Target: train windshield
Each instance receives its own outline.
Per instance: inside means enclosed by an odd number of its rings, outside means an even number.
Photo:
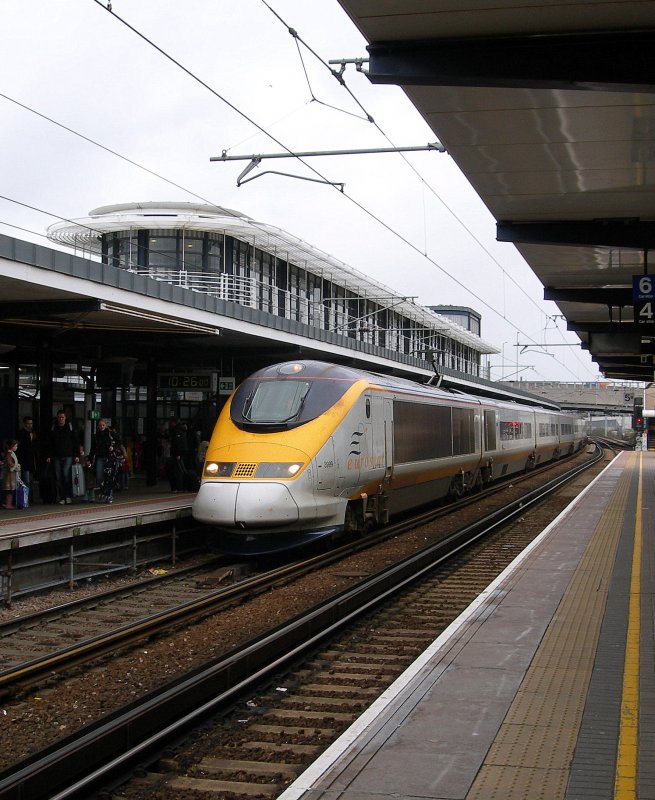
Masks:
[[[231,403],[231,419],[239,427],[246,430],[274,432],[293,428],[305,424],[324,413],[339,400],[352,384],[353,380],[307,379],[284,378],[280,379],[265,379],[249,378],[237,389]]]
[[[302,408],[310,388],[310,383],[306,381],[286,381],[282,380],[259,383],[252,394],[247,398],[243,411],[244,420],[254,423],[284,423],[297,417]]]

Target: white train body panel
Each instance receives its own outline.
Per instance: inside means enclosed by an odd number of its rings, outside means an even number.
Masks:
[[[259,372],[243,383],[223,409],[207,452],[202,484],[193,506],[193,517],[224,532],[275,535],[307,534],[312,536],[386,522],[392,515],[425,505],[450,494],[458,495],[503,476],[519,472],[582,447],[584,438],[572,415],[443,391],[429,386],[317,362],[300,362],[275,365]]]

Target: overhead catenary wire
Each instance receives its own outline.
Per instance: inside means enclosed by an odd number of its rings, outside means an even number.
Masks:
[[[211,201],[198,194],[192,190],[181,185],[169,179],[157,172],[141,164],[113,149],[101,143],[39,111],[27,105],[4,93],[0,92],[0,97],[81,139],[96,147],[97,147],[135,167],[202,201],[214,205]]]
[[[111,8],[107,8],[100,0],[93,0],[94,3],[110,14],[115,19],[156,50],[165,58],[182,70],[187,75],[206,89],[213,95],[268,137],[287,152],[295,157],[314,174],[327,184],[333,184],[323,174],[294,153],[293,151],[220,93],[195,74],[162,48],[116,13]],[[349,194],[335,186],[335,190],[339,192],[364,213],[422,257],[426,259],[479,302],[495,314],[511,324],[514,328],[525,336],[531,338],[514,323],[498,311],[490,304],[450,273],[432,257],[424,254],[420,248]]]
[[[342,72],[337,72],[311,47],[305,42],[295,29],[288,25],[284,19],[272,8],[266,0],[260,0],[271,12],[288,30],[293,37],[298,48],[300,43],[335,77],[341,86],[345,88],[365,114],[367,121],[371,122],[378,131],[389,143],[393,148],[405,161],[409,167],[442,205],[460,224],[464,229],[498,267],[539,311],[545,315],[547,314],[536,302],[504,268],[496,258],[457,214],[453,211],[429,182],[424,178],[410,161],[404,155],[401,149],[397,148],[395,144],[359,101],[347,85]],[[303,63],[303,70],[307,73]]]
[[[299,41],[313,55],[323,64],[325,65],[335,78],[344,88],[358,106],[365,116],[365,120],[371,123],[375,122],[373,118],[346,84],[340,72],[333,69],[300,37],[296,30],[287,24],[282,18],[265,0],[260,0],[269,10],[287,29],[289,33],[295,40],[300,54]],[[310,92],[312,91],[310,85]]]
[[[178,63],[167,54],[159,47],[150,41],[128,24],[124,23],[125,24],[138,35],[158,50],[163,55],[171,60],[191,77],[195,80],[197,80],[220,99],[225,102],[236,112],[245,118],[259,130],[264,133],[275,141],[278,141],[273,137],[264,129],[244,114],[235,106],[221,96],[210,87],[202,81],[201,81],[187,69]],[[353,198],[347,195],[349,199],[365,213],[384,227],[391,233],[399,238],[418,253],[425,257],[423,253],[404,237],[401,236],[392,228],[367,209],[360,203]],[[500,314],[480,297],[479,297],[466,286],[460,282],[432,258],[427,259],[466,291],[474,297],[486,307],[490,309],[495,314],[497,314],[507,321],[514,325],[507,317],[505,314]],[[168,181],[170,184],[177,186],[184,191],[189,193],[205,202],[210,202],[196,193],[178,185],[171,181]],[[159,178],[166,181],[168,180],[152,170],[145,169]],[[143,167],[130,159],[125,159],[140,168],[144,169]],[[54,217],[64,220],[67,218],[53,214]],[[107,148],[102,145],[98,145],[110,152],[112,152],[110,148]],[[278,142],[279,146],[283,147],[291,153],[282,143]],[[93,0],[99,5],[102,5],[97,0]],[[76,135],[78,134],[71,129],[69,130]],[[120,154],[114,153],[116,155],[123,158]],[[46,214],[51,212],[42,212]],[[111,14],[116,17],[118,15]],[[305,165],[310,169],[309,165]],[[124,21],[117,18],[122,22]],[[88,137],[83,137],[88,139]]]
[[[39,237],[46,239],[48,238],[46,234],[34,230],[10,223],[4,220],[0,220],[0,225],[1,225],[33,235]],[[10,198],[3,198],[6,199]]]
[[[395,144],[365,108],[348,86],[343,76],[343,69],[339,71],[334,70],[313,48],[304,41],[295,28],[291,27],[266,0],[260,0],[263,4],[287,29],[294,39],[299,52],[301,44],[325,67],[354,100],[365,115],[367,121],[371,122],[378,131],[402,158],[423,184],[461,226],[501,271],[503,277],[509,279],[514,286],[536,307],[539,312],[548,318],[548,314],[505,269],[502,265],[477,236],[445,201],[429,182],[420,173],[411,162]],[[500,316],[514,326],[518,332],[523,332],[506,317],[504,309]],[[575,352],[576,359],[584,369],[589,369]],[[428,254],[426,246],[422,254],[426,258],[434,263]],[[308,82],[307,71],[303,62],[303,69]],[[558,363],[568,369],[569,368],[557,359]],[[470,292],[477,299],[476,293]],[[491,309],[496,313],[496,309]]]

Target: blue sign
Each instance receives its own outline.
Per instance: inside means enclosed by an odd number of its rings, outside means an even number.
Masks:
[[[644,324],[655,324],[655,281],[654,276],[648,275],[633,275],[633,311],[635,323]]]
[[[633,301],[649,299],[655,299],[655,276],[647,275],[632,275],[633,289]]]

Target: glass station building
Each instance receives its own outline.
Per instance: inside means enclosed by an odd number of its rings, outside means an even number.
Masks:
[[[213,295],[225,300],[332,332],[384,349],[392,360],[397,353],[428,361],[429,365],[477,377],[486,376],[483,356],[500,351],[480,338],[479,327],[473,331],[446,316],[419,305],[279,228],[258,222],[237,211],[212,205],[166,202],[148,202],[105,206],[92,210],[87,218],[54,224],[47,230],[50,240],[73,247],[78,255],[97,257],[112,266]]]

